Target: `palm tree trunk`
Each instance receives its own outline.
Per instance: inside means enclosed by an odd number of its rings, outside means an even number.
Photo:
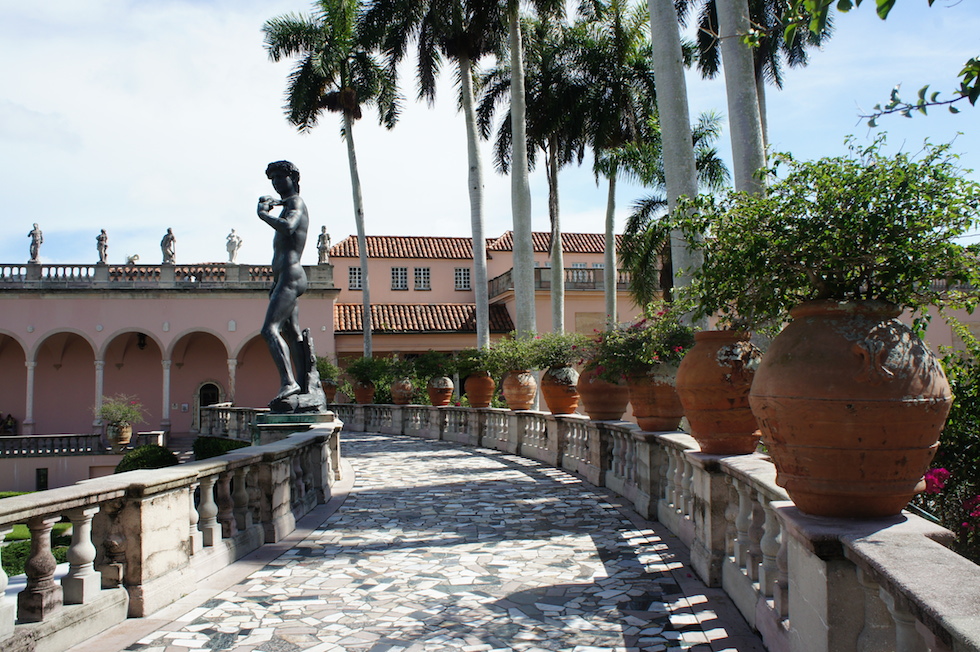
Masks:
[[[769,141],[768,140],[768,132],[767,109],[766,99],[765,80],[760,69],[755,68],[756,84],[756,93],[760,116],[762,134],[762,138],[764,150],[768,150]]]
[[[611,330],[618,320],[617,303],[617,278],[618,274],[615,241],[615,228],[614,219],[616,202],[615,198],[617,181],[617,175],[614,170],[608,177],[608,183],[607,206],[605,220],[604,284],[605,309],[607,330]]]
[[[372,331],[371,308],[368,271],[368,254],[366,242],[362,194],[352,132],[352,122],[348,113],[344,111],[344,135],[347,146],[358,244],[359,256],[362,278],[362,291],[363,313],[362,321],[364,342],[363,347],[363,356],[372,357]]]
[[[509,23],[511,66],[511,113],[512,147],[511,182],[512,196],[514,273],[516,328],[519,335],[531,335],[536,331],[535,298],[533,267],[534,255],[532,237],[530,195],[528,175],[525,90],[523,60],[523,49],[519,17],[519,3],[515,3],[510,12]]]
[[[565,283],[559,207],[558,180],[559,167],[557,161],[556,146],[553,138],[546,153],[547,159],[547,172],[549,192],[549,214],[551,226],[550,244],[551,256],[551,286],[552,328],[553,332],[561,333],[565,331],[564,318],[564,305]]]
[[[765,165],[765,151],[753,55],[750,47],[742,42],[741,38],[749,32],[748,0],[717,0],[717,7],[722,57],[726,87],[733,160],[735,190],[756,194],[762,192],[764,184],[758,173]]]
[[[694,150],[690,125],[688,102],[677,15],[673,0],[648,0],[650,17],[658,111],[660,115],[668,206],[673,211],[680,196],[695,197],[698,191]],[[701,264],[700,252],[689,250],[681,233],[673,231],[670,240],[670,260],[664,262],[669,272],[668,276],[674,284],[682,286],[690,284],[690,276],[686,272],[675,276],[672,270],[689,270]]]
[[[468,180],[471,217],[472,244],[474,267],[474,285],[477,339],[477,348],[483,349],[489,347],[489,307],[486,248],[486,243],[483,232],[483,191],[482,170],[478,147],[478,138],[472,86],[472,63],[468,57],[461,55],[458,60],[461,83],[462,106],[466,128],[468,163]]]

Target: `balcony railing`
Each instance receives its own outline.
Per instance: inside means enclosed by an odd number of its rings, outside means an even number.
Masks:
[[[268,265],[242,265],[227,263],[190,265],[136,265],[0,264],[0,289],[81,289],[88,288],[111,289],[198,289],[237,288],[262,289],[269,286],[273,279],[272,267]],[[333,288],[333,265],[328,265],[304,266],[311,289]]]
[[[801,513],[775,483],[775,469],[766,455],[716,456],[702,454],[693,438],[681,432],[644,433],[631,423],[594,421],[578,415],[554,416],[546,413],[448,407],[372,405],[335,405],[348,430],[411,435],[497,449],[569,470],[626,498],[642,516],[659,521],[689,547],[692,566],[707,585],[721,587],[771,651],[854,652],[861,650],[980,650],[980,633],[976,609],[980,602],[980,568],[942,545],[952,533],[910,514],[874,521],[817,518]]]
[[[103,454],[111,451],[111,447],[102,435],[94,434],[57,434],[55,435],[25,435],[0,437],[0,458],[23,457],[73,456]],[[150,444],[163,445],[164,439],[164,431],[150,431],[135,434],[132,443],[134,447]]]
[[[564,268],[565,291],[604,291],[605,270],[596,268]],[[511,269],[492,279],[488,283],[489,298],[493,298],[514,289],[513,270]],[[551,289],[552,284],[553,272],[552,268],[534,268],[534,289],[546,291]],[[622,270],[617,271],[617,291],[628,291],[630,279],[629,272]]]

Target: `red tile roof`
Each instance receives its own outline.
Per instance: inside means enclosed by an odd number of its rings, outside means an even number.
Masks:
[[[378,333],[475,333],[475,304],[372,304],[371,309],[373,332]],[[363,328],[363,304],[336,304],[334,310],[334,326],[336,334],[361,333]],[[490,308],[490,332],[506,333],[515,329],[506,307],[500,304],[492,304]]]
[[[369,258],[448,259],[472,260],[472,238],[466,237],[395,236],[366,236]],[[567,253],[601,254],[605,252],[604,234],[562,233],[563,251]],[[356,236],[349,236],[331,248],[330,257],[345,258],[357,258],[359,254]],[[513,247],[513,232],[509,231],[497,238],[488,238],[486,247],[489,254],[495,251],[511,251]],[[534,232],[532,236],[534,251],[544,253],[549,251],[550,232]],[[621,246],[621,235],[616,235],[617,249]]]

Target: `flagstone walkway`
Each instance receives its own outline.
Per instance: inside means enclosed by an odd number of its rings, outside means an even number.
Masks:
[[[215,577],[208,578],[188,598],[148,618],[134,619],[74,648],[72,652],[182,652],[220,650],[275,652],[557,651],[764,650],[720,589],[706,589],[686,566],[685,549],[658,524],[642,520],[615,497],[567,473],[530,460],[493,451],[407,437],[356,433],[344,435],[343,453],[350,466],[339,496],[306,518],[291,539],[263,549]]]

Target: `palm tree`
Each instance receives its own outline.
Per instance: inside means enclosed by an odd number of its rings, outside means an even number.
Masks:
[[[668,202],[663,193],[666,181],[659,126],[653,117],[650,129],[652,136],[641,143],[630,144],[609,154],[617,159],[620,169],[656,192],[636,201],[624,232],[622,251],[622,267],[630,272],[630,293],[638,305],[644,305],[656,299],[658,291],[668,291],[672,286],[669,267],[665,276],[663,262],[668,254],[669,233],[663,227],[664,223],[656,218],[666,212]],[[721,135],[721,116],[712,112],[702,114],[691,130],[699,185],[702,190],[721,190],[730,182],[730,173],[713,145]]]
[[[523,31],[528,45],[525,62],[526,76],[526,102],[529,112],[527,123],[528,150],[527,155],[529,168],[533,169],[538,149],[544,154],[549,196],[551,274],[552,332],[564,332],[564,269],[559,209],[558,172],[560,168],[576,159],[581,163],[586,143],[586,103],[587,89],[581,76],[575,68],[570,45],[570,30],[564,23],[546,18],[526,20]],[[511,81],[510,65],[501,64],[479,78],[484,91],[478,110],[478,122],[484,138],[490,136],[495,109],[509,96]],[[504,173],[509,173],[512,154],[511,117],[509,111],[498,127],[495,142],[495,162],[497,169]]]
[[[361,104],[374,104],[379,109],[379,122],[390,129],[396,122],[399,108],[395,76],[379,62],[359,40],[356,20],[359,4],[356,0],[318,0],[311,15],[288,14],[269,19],[263,26],[265,45],[272,61],[277,62],[285,58],[297,57],[298,61],[290,75],[287,88],[285,110],[288,121],[302,132],[308,132],[316,126],[323,110],[342,114],[343,133],[347,146],[363,288],[364,356],[372,356],[372,332],[368,269],[363,203],[352,129],[354,122],[362,117]]]
[[[489,346],[489,306],[486,252],[483,224],[482,168],[479,155],[473,88],[473,65],[483,57],[497,52],[504,37],[504,17],[498,4],[490,2],[472,3],[459,0],[374,0],[368,4],[362,19],[362,31],[378,44],[387,57],[389,69],[393,71],[406,54],[412,40],[417,43],[419,97],[434,103],[437,77],[443,58],[456,62],[460,93],[460,105],[463,111],[466,130],[468,159],[468,181],[474,265],[477,339],[478,349]]]

